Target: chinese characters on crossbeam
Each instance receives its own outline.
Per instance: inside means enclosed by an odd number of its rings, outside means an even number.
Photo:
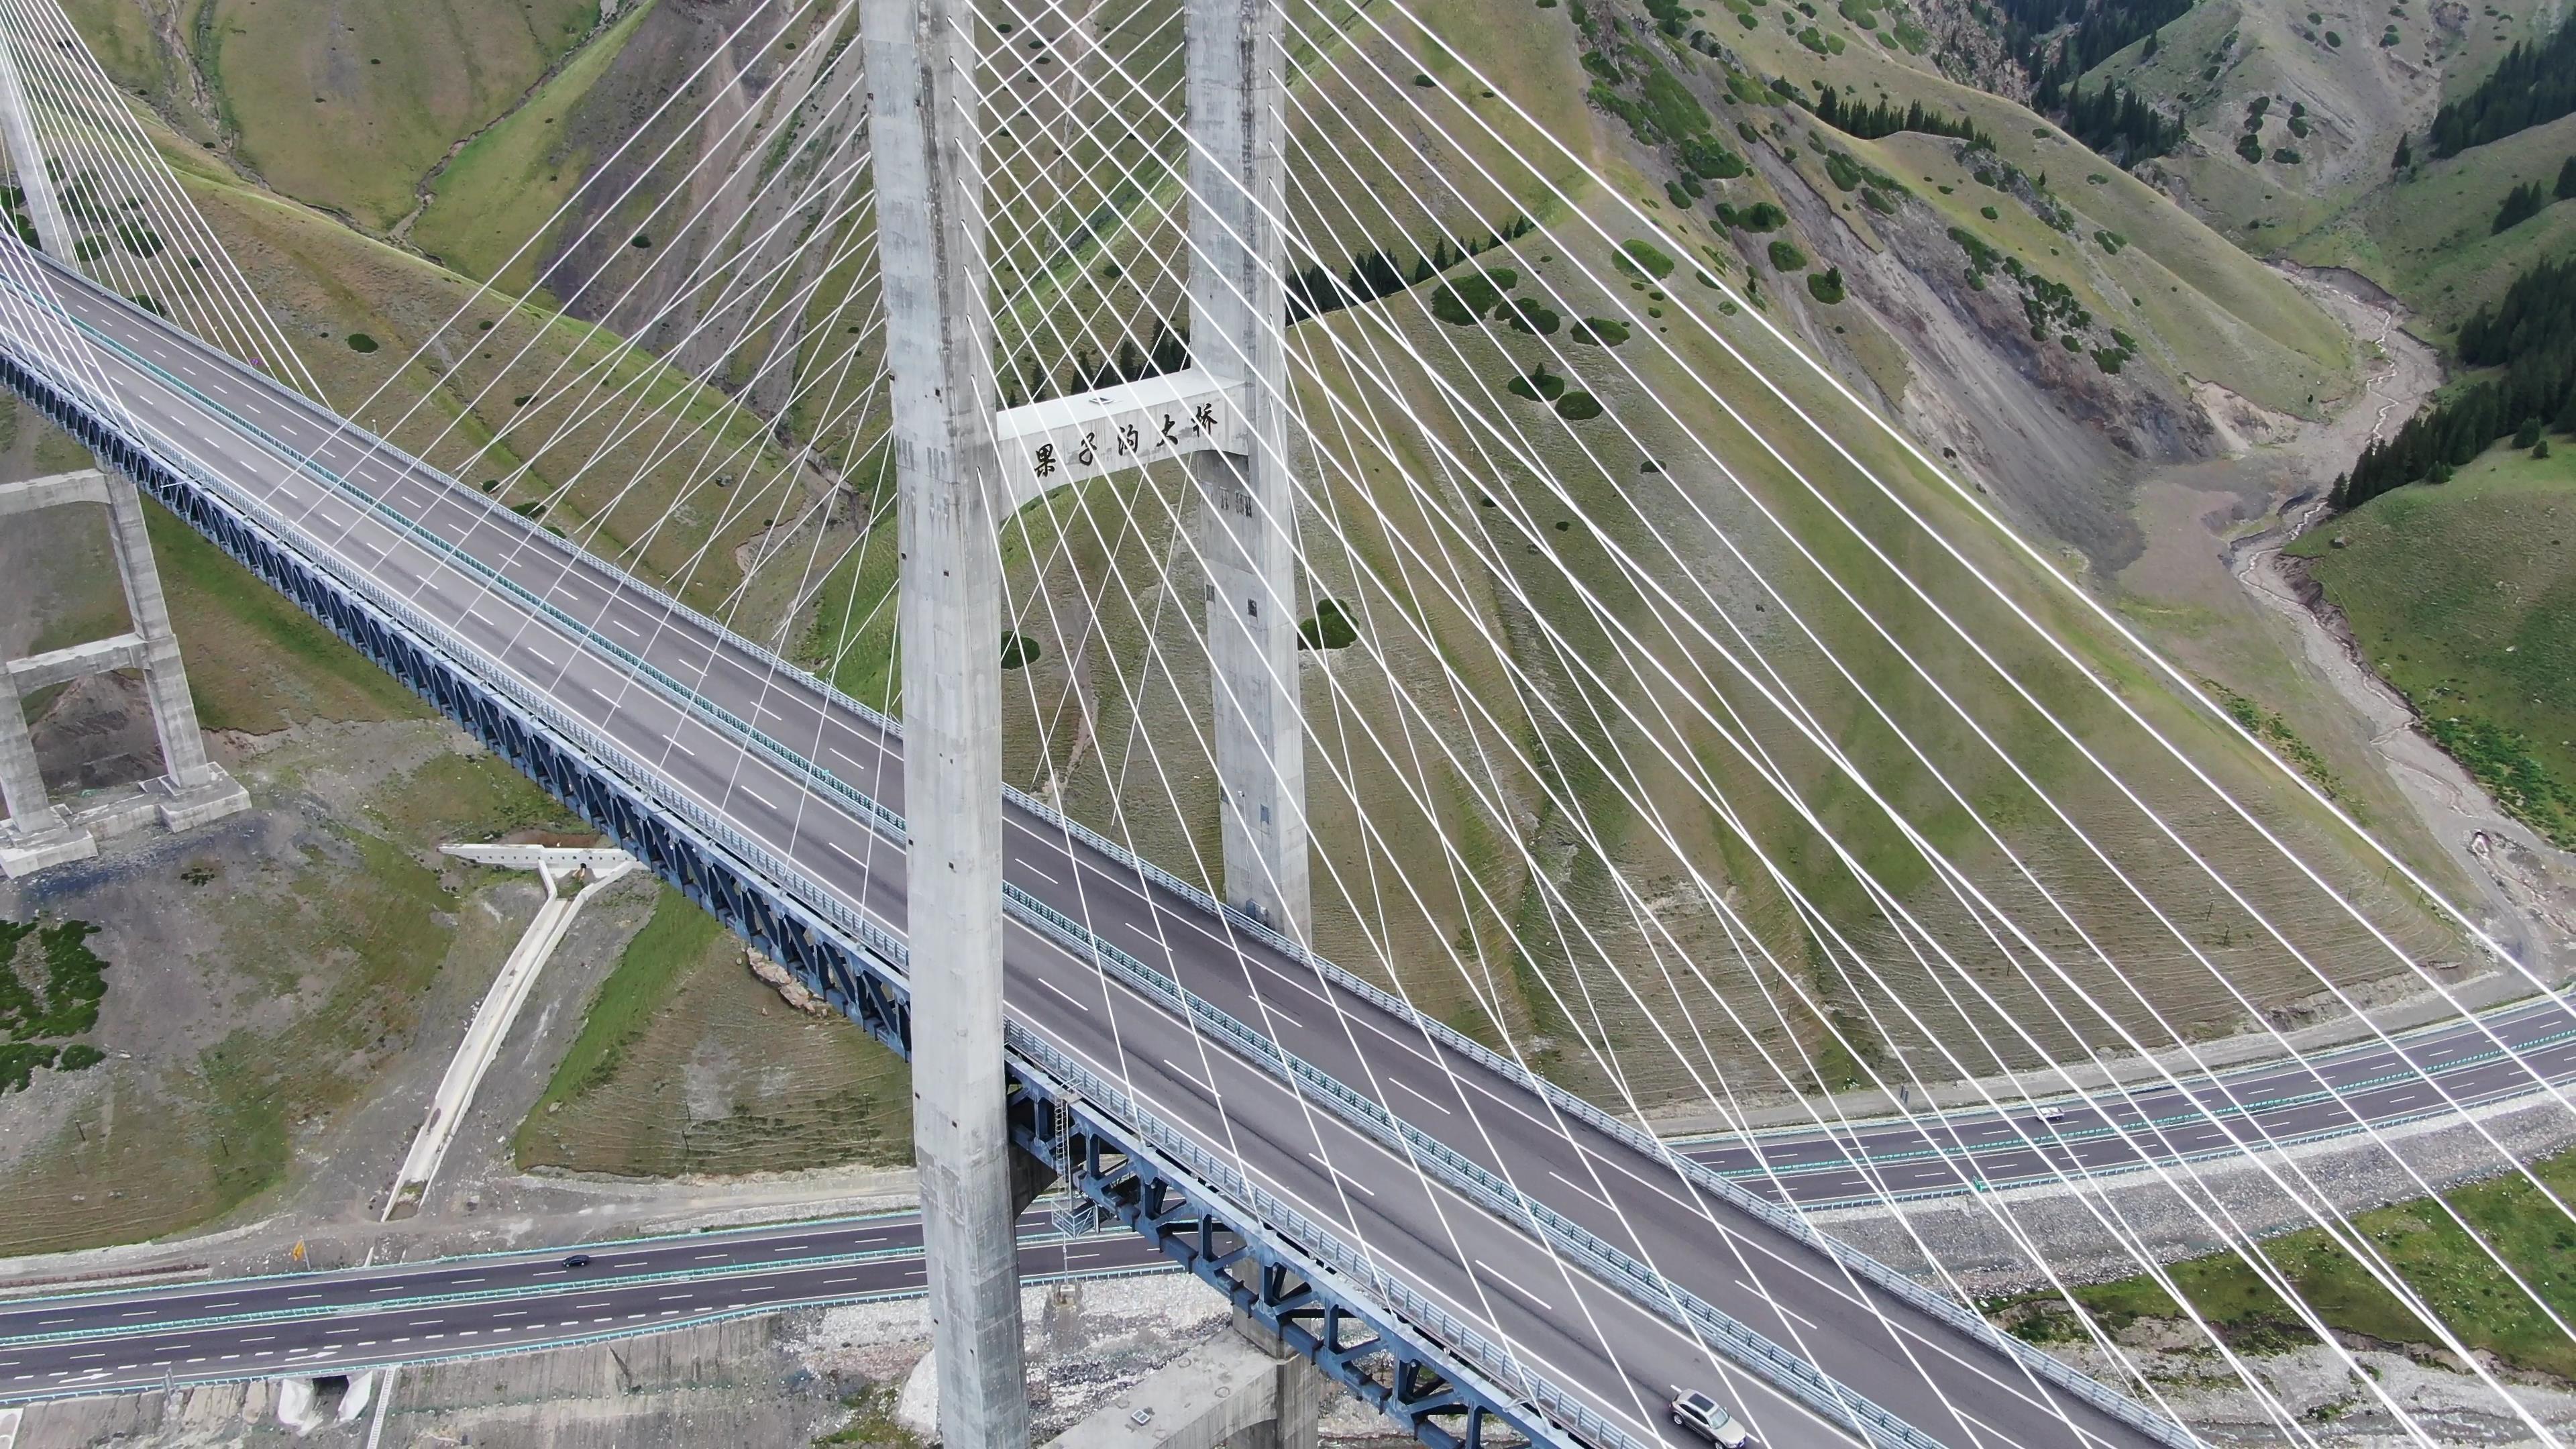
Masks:
[[[1245,445],[1241,386],[1189,370],[1010,409],[997,415],[998,458],[1013,509],[1054,488],[1124,469],[1204,451],[1241,452]]]

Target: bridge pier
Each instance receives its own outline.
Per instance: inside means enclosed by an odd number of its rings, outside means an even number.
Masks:
[[[40,660],[0,661],[14,679],[0,693],[0,794],[5,794],[10,819],[0,830],[0,872],[12,877],[96,854],[93,834],[48,801],[21,711],[23,692],[40,685],[99,670],[91,667],[68,668],[75,661],[107,668],[140,667],[163,755],[166,775],[146,786],[153,812],[172,830],[184,830],[248,808],[247,793],[207,757],[151,548],[139,493],[131,479],[118,472],[93,471],[0,486],[0,517],[61,503],[98,501],[107,508],[111,542],[134,630],[114,643],[125,647],[73,661],[64,650]],[[35,130],[31,104],[12,48],[0,39],[0,135],[23,193],[41,250],[67,267],[80,268],[76,245]]]
[[[914,1119],[942,1443],[949,1449],[1027,1449],[1031,1416],[1023,1360],[1003,1027],[1001,684],[1002,583],[996,534],[998,486],[974,51],[975,12],[967,0],[862,0],[860,12],[870,103],[901,547],[898,604],[909,870],[907,915]]]
[[[248,794],[207,756],[150,545],[139,494],[130,477],[91,470],[0,486],[0,520],[38,509],[83,502],[105,504],[113,552],[128,604],[132,632],[23,659],[0,659],[0,798],[10,817],[0,828],[0,873],[15,877],[96,854],[93,832],[49,801],[23,712],[23,696],[35,689],[125,667],[140,669],[158,734],[166,773],[145,785],[142,805],[117,811],[113,829],[131,815],[157,815],[170,830],[184,830],[249,808]]]
[[[1191,336],[1193,359],[1201,369],[1242,386],[1244,452],[1197,452],[1188,460],[1200,491],[1197,537],[1207,571],[1205,628],[1210,657],[1215,752],[1221,792],[1223,899],[1278,931],[1303,940],[1310,926],[1309,863],[1298,652],[1294,479],[1288,466],[1284,270],[1283,11],[1266,0],[1186,0],[1187,124],[1190,136]]]

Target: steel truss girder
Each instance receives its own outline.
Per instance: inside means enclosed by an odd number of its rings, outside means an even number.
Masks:
[[[797,975],[803,984],[892,1048],[907,1049],[909,1006],[892,972],[685,825],[657,810],[631,787],[273,537],[244,519],[183,472],[169,466],[12,357],[0,352],[0,381],[265,582],[340,636],[695,902]]]
[[[175,467],[0,348],[0,385],[6,386],[230,556],[389,673],[689,898],[796,975],[800,982],[890,1048],[909,1058],[910,1007],[899,969],[845,938],[699,833],[658,809],[612,771],[533,718]],[[1017,1144],[1060,1169],[1091,1203],[1151,1241],[1328,1376],[1398,1421],[1431,1449],[1483,1449],[1487,1420],[1501,1418],[1535,1442],[1567,1442],[1561,1429],[1462,1383],[1442,1367],[1436,1342],[1402,1319],[1347,1297],[1307,1269],[1294,1244],[1266,1242],[1203,1201],[1189,1180],[1127,1146],[1127,1134],[1015,1062],[1008,1067],[1012,1129]]]
[[[1312,1272],[1292,1249],[1252,1236],[1223,1205],[1209,1202],[1190,1182],[1127,1144],[1126,1135],[1070,1099],[1056,1098],[1044,1082],[1027,1074],[1012,1103],[1013,1134],[1023,1148],[1057,1165],[1069,1184],[1102,1211],[1152,1241],[1165,1255],[1226,1296],[1236,1309],[1364,1402],[1386,1413],[1431,1449],[1483,1449],[1489,1419],[1500,1419],[1539,1444],[1556,1436],[1533,1433],[1525,1407],[1495,1401],[1442,1368],[1437,1347],[1413,1325],[1342,1295],[1328,1277]]]

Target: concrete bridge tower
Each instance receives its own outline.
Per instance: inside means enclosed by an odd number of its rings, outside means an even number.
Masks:
[[[1223,898],[1272,928],[1303,941],[1310,925],[1309,868],[1295,570],[1295,488],[1287,456],[1288,391],[1285,347],[1283,50],[1280,0],[1186,0],[1187,127],[1190,140],[1191,336],[1194,363],[1240,395],[1241,449],[1198,452],[1189,459],[1200,488],[1199,546],[1208,571],[1205,628],[1211,663],[1215,751],[1221,789]]]
[[[1208,562],[1207,620],[1223,807],[1225,898],[1279,930],[1303,935],[1308,919],[1308,867],[1297,655],[1293,483],[1286,466],[1280,19],[1271,0],[1188,0],[1193,366],[1184,373],[996,413],[973,14],[969,0],[862,0],[902,555],[898,593],[909,854],[908,919],[915,1116],[942,1441],[953,1449],[1025,1449],[1030,1431],[1012,1226],[1016,1215],[1003,1078],[1000,520],[1047,488],[1164,458],[1185,458],[1200,488],[1199,545]]]
[[[950,1449],[1027,1449],[1031,1420],[1023,1357],[1004,1071],[1000,638],[1002,617],[994,415],[972,6],[967,0],[861,0],[860,15],[870,107],[901,547],[898,609],[909,853],[908,918],[914,1118],[941,1442]]]

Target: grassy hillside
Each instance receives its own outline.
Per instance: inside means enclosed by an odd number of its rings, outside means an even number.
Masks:
[[[2216,383],[2282,411],[2311,412],[2308,397],[2338,398],[2352,387],[2348,349],[2335,325],[2292,287],[2198,218],[2016,104],[1940,77],[1901,47],[1893,49],[1834,10],[1797,25],[1719,26],[1714,32],[1761,77],[1786,76],[1810,95],[1820,82],[1868,102],[1884,98],[1897,109],[1914,100],[1944,115],[1967,115],[1995,141],[1997,164],[1970,168],[1909,165],[1943,149],[1924,139],[1894,138],[1896,175],[1927,182],[1922,198],[1956,222],[2015,246],[2036,261],[2046,245],[2060,248],[2065,280],[2101,315],[2136,323],[2159,340],[2162,366]],[[2005,165],[2046,181],[2049,194],[2073,213],[2077,240],[2107,232],[2125,240],[2119,258],[2048,235],[2028,213],[1971,184],[1975,168],[2001,175]],[[1808,28],[1846,45],[1821,56],[1797,38]],[[1991,203],[2006,219],[1978,226]]]
[[[2089,81],[2126,84],[2188,122],[2190,136],[2179,150],[2137,168],[2219,232],[2255,255],[2283,255],[2311,265],[2352,267],[2422,313],[2428,335],[2442,335],[2497,293],[2529,260],[2564,248],[2576,223],[2560,208],[2498,237],[2489,228],[2507,191],[2522,181],[2549,185],[2576,142],[2576,126],[2563,119],[2445,159],[2432,158],[2424,134],[2438,106],[2472,91],[2514,44],[2540,41],[2559,24],[2559,6],[2519,0],[2469,11],[2466,6],[2254,5],[2237,0],[2206,0],[2163,27],[2153,56],[2140,40],[2094,66]],[[2401,139],[2409,141],[2410,166],[2394,167]],[[2239,153],[2249,137],[2259,160]]]
[[[1689,1100],[1701,1090],[1659,1038],[1659,1022],[1704,1021],[1713,1039],[1679,1044],[1761,1091],[1767,1050],[1800,1081],[1831,1086],[1937,1038],[1979,1063],[2027,1053],[2009,1019],[2060,1051],[2101,1024],[2058,1022],[2010,968],[1984,984],[1993,1004],[1947,1000],[1944,971],[1879,972],[1904,936],[1835,859],[1829,829],[1951,950],[1968,948],[1937,882],[1870,804],[1693,625],[1745,635],[1900,813],[1987,878],[2001,866],[1976,821],[2003,821],[2014,848],[2053,862],[2045,883],[2152,981],[2170,1029],[2202,1035],[2237,1023],[2213,982],[2117,904],[2118,888],[1912,671],[1917,659],[2157,891],[2189,889],[2036,715],[2012,703],[1869,551],[1874,543],[2004,655],[2078,733],[2120,730],[1896,510],[1912,506],[2115,676],[2152,690],[1960,512],[1942,484],[1875,434],[1854,405],[1817,386],[1731,291],[1755,277],[1764,312],[1799,330],[1859,384],[1942,393],[1952,376],[1921,370],[1857,296],[1829,304],[1802,283],[1822,256],[1964,270],[1948,225],[1976,226],[2128,324],[2132,279],[2157,278],[2174,349],[2292,407],[2348,378],[2330,327],[2262,269],[2136,186],[2083,180],[2100,163],[1997,102],[1988,115],[2021,125],[1984,189],[1938,142],[1838,140],[1772,100],[1750,66],[1646,39],[1616,62],[1624,75],[1650,74],[1636,48],[1691,90],[1719,136],[1755,163],[1685,207],[1665,157],[1638,147],[1616,112],[1568,103],[1585,72],[1573,13],[1535,8],[1521,21],[1461,15],[1442,49],[1357,28],[1344,48],[1319,47],[1293,153],[1314,254],[1327,263],[1379,249],[1405,274],[1437,243],[1477,240],[1507,206],[1540,226],[1469,263],[1560,318],[1623,318],[1616,346],[1584,345],[1566,328],[1497,337],[1438,318],[1432,281],[1300,326],[1291,345],[1313,367],[1299,394],[1324,488],[1304,521],[1309,597],[1340,600],[1361,642],[1301,666],[1319,741],[1309,781],[1319,825],[1318,920],[1326,948],[1477,1033],[1507,1033],[1586,1090],[1615,1092],[1594,1047],[1616,1048],[1641,1098]],[[1181,485],[1161,478],[1067,490],[1021,516],[1003,539],[1017,630],[1086,641],[1009,675],[1010,772],[1175,866],[1209,867],[1213,788],[1196,755],[1195,592]],[[885,548],[846,578],[810,647],[862,688],[884,681]],[[1944,82],[1848,43],[1838,59],[1797,61],[1793,76],[1946,94]],[[2215,919],[2195,942],[2256,996],[2304,989]],[[1596,188],[1544,145],[1534,173],[1469,118],[1550,136],[1607,174]],[[2078,240],[2036,222],[2041,193],[2004,184],[2005,163],[2090,207]],[[1541,369],[1605,409],[1586,419],[1513,397],[1503,384]],[[2316,349],[2315,360],[2207,307],[2230,288]],[[1808,821],[1764,784],[1729,721],[1741,721],[1818,813]],[[2177,240],[2186,271],[2146,272],[2148,246],[2093,241],[2106,222]],[[1834,179],[1827,152],[1904,183],[1883,212]],[[1146,267],[1098,254],[1070,285],[1113,298]],[[1801,935],[1793,887],[1846,931],[1860,959]],[[1750,960],[1698,892],[1724,893],[1773,955]],[[1622,590],[1611,547],[1636,558],[1689,608]],[[1783,206],[1796,220],[1755,233],[1715,219],[1715,203]],[[2116,756],[2165,792],[2175,781],[2133,739]],[[1477,77],[1531,76],[1523,115]],[[2331,936],[2332,915],[2283,897],[2270,903]],[[1754,505],[1787,522],[1834,582],[1786,543]],[[2289,806],[2281,821],[2331,856],[2313,821]],[[1853,452],[1846,460],[1797,419],[1801,408]],[[2226,757],[2199,723],[2157,719]],[[2230,774],[2246,798],[2279,802],[2254,776]],[[2009,874],[1996,885],[2022,908],[2043,909]],[[1942,762],[1955,802],[1911,752]],[[2408,907],[2355,880],[2374,909]],[[1851,337],[1878,333],[1881,367]],[[1662,260],[1623,274],[1615,256]],[[1810,259],[1785,267],[1772,240]]]
[[[714,609],[732,608],[744,575],[733,548],[763,532],[798,484],[778,481],[777,454],[753,420],[727,409],[724,399],[586,325],[480,292],[467,280],[302,208],[233,182],[203,158],[174,147],[190,192],[336,405],[419,455]],[[759,487],[718,487],[696,453],[675,456],[662,437],[675,420],[695,423],[723,419],[717,455],[762,478]],[[655,525],[675,509],[682,528]]]
[[[2523,1283],[2517,1285],[2439,1209],[2417,1201],[2353,1215],[2351,1227],[2371,1240],[2396,1272],[2468,1347],[2516,1369],[2559,1377],[2576,1370],[2576,1351],[2550,1316],[2576,1310],[2576,1295],[2560,1266],[2572,1242],[2555,1206],[2518,1178],[2453,1190],[2445,1198],[2500,1254]],[[2262,1253],[2329,1328],[2369,1343],[2420,1344],[2427,1334],[2415,1316],[2320,1230],[2306,1230],[2268,1240]],[[2242,1355],[2272,1355],[2315,1342],[2313,1335],[2271,1288],[2239,1259],[2222,1253],[2173,1265],[2173,1279],[2198,1312]],[[2143,1277],[2081,1287],[2075,1295],[2104,1326],[2121,1333],[2138,1319],[2183,1321],[2180,1309],[2163,1289]],[[2054,1297],[1988,1306],[2013,1332],[2038,1343],[2083,1340],[2083,1330]],[[2576,1160],[2562,1154],[2533,1164],[2536,1176],[2561,1198],[2576,1184]],[[2530,1301],[2523,1284],[2547,1305],[2547,1312]]]
[[[2576,715],[2576,449],[2562,437],[2548,460],[2500,444],[2441,486],[2418,484],[2384,495],[2311,533],[2294,548],[2348,619],[2374,667],[2413,701],[2430,728],[2511,810],[2560,843],[2576,847]]]
[[[2423,315],[2418,328],[2433,337],[2447,337],[2470,314],[2495,302],[2506,287],[2535,260],[2576,253],[2576,206],[2557,201],[2526,222],[2498,234],[2492,226],[2507,193],[2520,184],[2538,182],[2547,194],[2565,160],[2576,153],[2576,115],[2440,160],[2426,160],[2385,182],[2311,230],[2285,242],[2286,253],[2308,264],[2349,266],[2387,288]]]
[[[548,222],[589,172],[593,150],[561,123],[579,105],[653,7],[638,5],[578,52],[517,108],[478,134],[446,167],[435,182],[435,194],[410,232],[411,239],[426,252],[468,276],[491,281],[512,294],[524,293],[534,281],[536,267],[550,255],[553,229]]]
[[[741,943],[707,914],[665,886],[651,917],[607,978],[534,1110],[518,1130],[516,1152],[521,1166],[637,1176],[788,1171],[857,1161],[901,1164],[910,1160],[909,1096],[904,1062],[846,1022],[808,1017],[792,1010],[744,968]]]
[[[242,163],[289,196],[344,214],[367,231],[384,232],[414,208],[413,189],[451,146],[502,115],[598,21],[597,0],[413,0],[397,5],[315,8],[274,0],[200,0],[191,49]]]
[[[2094,67],[2094,83],[2115,79],[2185,117],[2191,133],[2183,149],[2141,168],[2166,181],[2199,215],[2259,253],[2318,226],[2386,181],[2400,135],[2421,130],[2445,94],[2472,86],[2515,40],[2530,39],[2549,8],[2519,0],[2472,19],[2464,8],[2406,5],[2371,7],[2344,0],[2312,7],[2209,0],[2163,27],[2154,57],[2140,41]],[[2237,149],[2250,132],[2259,158],[2250,160]],[[2248,125],[2257,101],[2265,102],[2258,123]]]
[[[137,841],[141,856],[45,878],[42,896],[0,885],[0,918],[97,926],[87,945],[104,964],[105,990],[83,1042],[103,1056],[81,1071],[48,1073],[0,1099],[0,1184],[13,1206],[0,1225],[0,1253],[54,1251],[149,1239],[197,1227],[329,1173],[330,1147],[386,1073],[403,1067],[430,1019],[454,1020],[506,955],[519,927],[481,889],[443,878],[434,850],[443,841],[568,823],[560,808],[490,755],[458,753],[414,696],[158,508],[150,509],[153,544],[203,724],[268,737],[251,753],[237,736],[219,746],[252,792],[256,813],[190,834]],[[68,544],[97,520],[69,512],[19,520],[20,529],[72,526]],[[26,579],[6,583],[13,604]]]

